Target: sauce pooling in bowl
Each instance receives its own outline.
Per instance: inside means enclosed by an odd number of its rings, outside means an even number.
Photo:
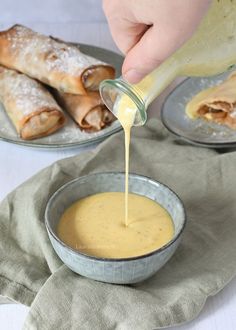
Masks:
[[[143,255],[158,249],[169,242],[174,237],[174,224],[168,212],[162,207],[154,201],[144,196],[133,194],[129,194],[129,226],[125,226],[124,221],[124,217],[125,201],[123,192],[108,192],[97,194],[81,199],[70,206],[64,213],[58,225],[57,232],[59,238],[69,246],[87,255],[105,258],[125,258]]]
[[[97,194],[82,199],[75,203],[66,210],[61,219],[58,226],[58,235],[61,240],[71,247],[87,255],[103,258],[125,258],[141,256],[156,250],[168,243],[174,237],[174,225],[168,212],[156,202],[144,196],[129,193],[128,179],[129,177],[129,157],[130,135],[137,109],[135,104],[124,94],[118,101],[117,105],[117,116],[124,130],[125,136],[125,192],[109,192]]]

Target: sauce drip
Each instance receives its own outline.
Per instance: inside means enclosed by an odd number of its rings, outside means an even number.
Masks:
[[[96,194],[80,200],[68,208],[64,213],[58,225],[58,235],[60,239],[73,248],[88,255],[105,258],[126,258],[143,255],[151,252],[161,247],[167,243],[173,238],[174,232],[174,226],[171,218],[167,211],[154,201],[144,196],[129,193],[129,157],[130,135],[137,109],[134,103],[130,100],[128,96],[123,95],[117,103],[117,116],[124,130],[125,136],[125,193],[121,192],[111,192]]]
[[[117,117],[124,130],[125,138],[125,226],[128,226],[129,222],[128,217],[129,205],[129,201],[128,197],[129,189],[128,185],[129,181],[128,179],[129,175],[129,166],[130,144],[130,139],[131,129],[133,125],[135,117],[136,112],[137,110],[133,103],[129,97],[125,95],[123,95],[118,102],[117,106],[118,108],[117,113]]]

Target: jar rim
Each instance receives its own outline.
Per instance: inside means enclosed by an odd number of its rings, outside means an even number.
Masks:
[[[103,80],[100,84],[99,91],[100,89],[100,94],[104,103],[113,114],[116,115],[111,107],[109,106],[104,93],[103,94],[104,88],[107,90],[107,88],[111,87],[111,90],[115,88],[119,94],[123,93],[127,95],[137,107],[137,114],[134,122],[134,126],[140,126],[144,125],[147,119],[146,106],[137,88],[134,86],[125,81],[121,78],[118,78],[113,80],[109,79]],[[114,105],[115,101],[113,104]]]

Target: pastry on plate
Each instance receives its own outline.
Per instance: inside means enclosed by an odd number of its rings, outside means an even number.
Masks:
[[[98,131],[104,128],[110,124],[116,119],[113,114],[109,111],[103,103],[99,94],[99,92],[90,92],[86,95],[77,95],[65,93],[61,93],[54,91],[55,96],[58,102],[70,115],[73,119],[79,126],[83,130],[87,132],[93,132]]]
[[[65,116],[61,109],[52,96],[43,85],[39,82],[30,78],[27,76],[18,72],[0,66],[0,100],[3,104],[6,112],[14,126],[17,132],[22,139],[28,140],[46,136],[54,132],[63,126],[65,122]]]
[[[99,83],[105,79],[113,79],[115,75],[115,69],[110,65],[99,60],[82,53],[77,46],[63,42],[54,38],[37,33],[26,27],[20,25],[16,25],[7,30],[0,32],[0,64],[11,69],[14,69],[53,87],[62,92],[77,94],[84,94],[88,91],[98,90]]]
[[[186,107],[186,113],[191,119],[202,118],[206,120],[214,122],[225,125],[233,129],[236,129],[236,73],[230,75],[230,77],[217,86],[211,87],[202,91],[193,97],[188,103]]]

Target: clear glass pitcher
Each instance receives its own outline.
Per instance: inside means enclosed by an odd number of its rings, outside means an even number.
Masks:
[[[121,97],[128,97],[130,104],[137,109],[134,125],[139,126],[145,124],[147,117],[146,110],[149,104],[178,76],[208,76],[224,72],[230,67],[236,63],[236,1],[232,0],[214,0],[207,14],[204,18],[198,29],[190,40],[169,58],[150,74],[143,79],[139,84],[132,85],[123,80],[122,77],[112,80],[104,80],[100,85],[100,93],[103,100],[107,107],[116,115],[117,103]]]

